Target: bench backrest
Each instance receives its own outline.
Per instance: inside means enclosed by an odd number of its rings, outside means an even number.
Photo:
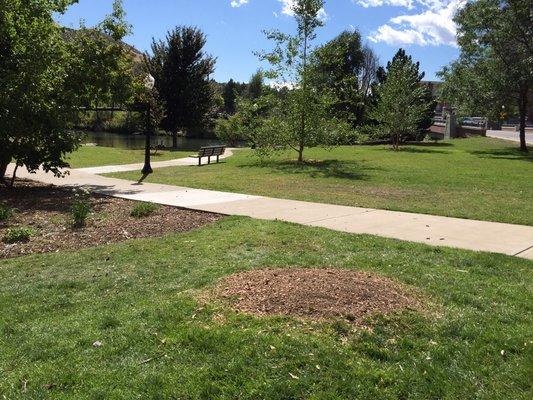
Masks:
[[[199,150],[198,155],[200,157],[219,156],[224,154],[225,152],[225,147],[223,146],[211,146],[207,147],[203,147]]]

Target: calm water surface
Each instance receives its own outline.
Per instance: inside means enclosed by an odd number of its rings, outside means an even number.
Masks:
[[[142,134],[122,134],[103,132],[81,132],[84,136],[83,143],[93,143],[98,146],[107,147],[111,147],[127,149],[144,149],[145,145],[145,136]],[[182,137],[178,137],[178,150],[196,151],[205,146],[218,145],[222,143],[216,139],[194,139]],[[166,135],[157,135],[153,134],[151,140],[152,146],[162,145],[169,148],[172,147],[172,136]]]

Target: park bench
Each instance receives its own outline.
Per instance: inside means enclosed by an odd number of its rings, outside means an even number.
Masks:
[[[202,158],[207,157],[208,159],[208,164],[212,163],[211,162],[211,157],[215,157],[216,155],[216,160],[217,164],[219,161],[219,157],[225,153],[226,147],[224,146],[210,146],[206,147],[203,147],[199,150],[197,155],[194,155],[190,157],[198,158],[198,165],[201,166],[202,164]]]

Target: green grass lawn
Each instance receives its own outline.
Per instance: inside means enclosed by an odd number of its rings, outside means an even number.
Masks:
[[[196,231],[72,252],[24,257],[0,262],[0,398],[109,399],[442,399],[530,399],[533,353],[533,264],[526,260],[499,255],[446,249],[367,236],[359,236],[283,223],[231,217]],[[429,298],[427,314],[407,313],[379,319],[372,330],[354,330],[343,321],[315,323],[280,317],[259,318],[235,313],[221,303],[203,304],[198,295],[229,273],[266,267],[326,267],[373,271],[406,284]],[[101,341],[102,347],[92,347],[95,341]]]
[[[308,160],[316,160],[301,166],[294,162],[295,153],[286,153],[261,163],[249,150],[241,150],[221,164],[203,167],[175,167],[156,170],[147,181],[193,187],[336,204],[405,211],[484,220],[533,225],[533,155],[525,156],[517,150],[517,144],[490,138],[471,138],[448,142],[405,147],[399,152],[390,151],[388,146],[360,146],[335,148],[330,151],[322,149],[310,149],[305,154]],[[112,176],[135,180],[139,178],[137,173],[119,173]]]
[[[72,168],[83,168],[101,166],[140,163],[144,162],[144,150],[132,150],[107,147],[100,147],[82,146],[75,152],[71,154],[67,161],[69,162]],[[187,157],[195,152],[188,151],[158,151],[157,154],[152,154],[152,161],[155,162]]]

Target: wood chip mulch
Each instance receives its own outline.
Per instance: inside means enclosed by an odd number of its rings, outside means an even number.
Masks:
[[[318,320],[329,318],[342,318],[357,325],[365,325],[365,318],[380,314],[384,315],[408,309],[417,311],[421,308],[419,300],[399,284],[387,278],[372,273],[339,269],[310,269],[288,268],[286,269],[271,269],[257,270],[235,274],[221,280],[215,291],[218,296],[231,302],[234,308],[241,312],[262,316],[271,315],[279,315],[300,317]]]
[[[138,202],[93,194],[88,197],[91,208],[91,213],[84,228],[73,228],[69,210],[75,198],[75,192],[71,189],[42,184],[30,181],[18,181],[13,189],[0,188],[0,202],[16,209],[14,216],[6,221],[0,221],[0,259],[11,258],[27,254],[55,252],[63,250],[72,250],[124,241],[135,238],[156,237],[175,232],[183,232],[195,229],[224,218],[217,214],[180,209],[174,207],[160,206],[150,215],[142,218],[135,218],[130,215],[132,209]],[[31,227],[34,233],[29,241],[12,244],[7,244],[1,241],[8,229],[18,226]]]

